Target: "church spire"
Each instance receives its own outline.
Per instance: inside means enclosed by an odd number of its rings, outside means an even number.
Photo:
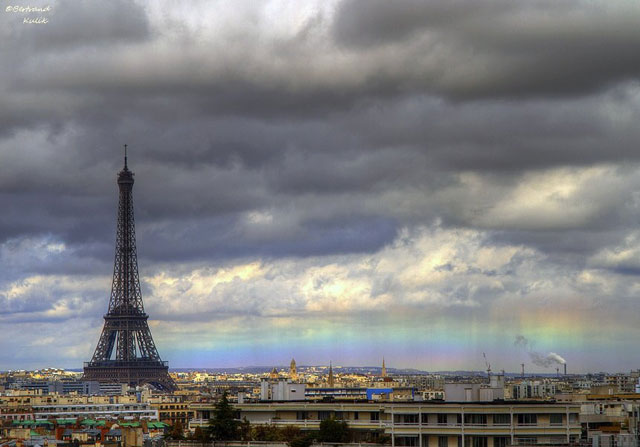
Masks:
[[[330,360],[330,365],[328,379],[328,383],[329,387],[334,387],[335,383],[335,381],[332,368],[332,363]]]
[[[381,377],[383,378],[387,377],[387,373],[385,363],[384,357],[383,356],[382,362]]]
[[[295,359],[292,358],[290,365],[290,368],[289,375],[292,380],[297,380],[298,378],[297,369]]]

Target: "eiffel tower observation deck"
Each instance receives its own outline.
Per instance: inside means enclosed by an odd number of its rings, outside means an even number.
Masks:
[[[132,191],[134,182],[133,173],[128,168],[125,144],[124,168],[118,174],[119,199],[114,270],[108,311],[104,318],[104,326],[92,359],[84,364],[84,379],[102,382],[127,383],[133,386],[148,383],[161,390],[172,391],[177,388],[168,373],[168,363],[161,360],[151,335],[144,309],[139,281]]]

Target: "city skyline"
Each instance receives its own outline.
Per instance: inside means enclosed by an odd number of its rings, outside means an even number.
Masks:
[[[129,144],[129,165],[136,174],[135,208],[140,280],[149,325],[161,356],[175,369],[287,364],[293,356],[299,364],[379,365],[426,370],[485,370],[485,354],[493,370],[553,373],[561,357],[572,373],[629,371],[640,367],[638,307],[640,296],[640,67],[638,63],[640,3],[570,0],[565,2],[492,0],[462,1],[375,0],[195,2],[179,6],[165,0],[95,3],[54,0],[43,24],[23,23],[27,13],[0,11],[0,96],[0,351],[0,369],[79,368],[91,358],[109,300],[115,242],[117,189],[113,182],[122,164],[123,144]]]

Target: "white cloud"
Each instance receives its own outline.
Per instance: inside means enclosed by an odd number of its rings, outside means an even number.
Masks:
[[[415,308],[422,312],[426,312],[457,305],[476,306],[490,298],[480,296],[485,289],[506,294],[504,281],[513,282],[515,274],[522,273],[525,282],[530,280],[530,265],[521,261],[539,262],[541,256],[530,249],[520,246],[485,246],[485,234],[471,230],[452,230],[436,227],[432,229],[422,228],[415,231],[404,230],[394,243],[373,254],[329,256],[296,260],[284,259],[236,264],[232,263],[221,269],[197,268],[190,272],[171,273],[169,269],[144,281],[151,286],[151,295],[146,300],[155,312],[161,312],[163,319],[210,318],[217,313],[217,318],[231,317],[243,314],[294,316],[307,312],[319,315],[345,314],[356,315],[364,310],[368,312],[386,312],[392,309]],[[464,296],[452,292],[460,286],[469,286]],[[515,256],[520,257],[520,266],[511,264]],[[513,268],[523,271],[512,272]]]

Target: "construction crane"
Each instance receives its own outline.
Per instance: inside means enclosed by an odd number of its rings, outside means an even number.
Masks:
[[[486,355],[483,351],[484,362],[485,360],[485,365],[487,369],[487,372],[490,379],[491,373],[491,368],[486,356]]]

